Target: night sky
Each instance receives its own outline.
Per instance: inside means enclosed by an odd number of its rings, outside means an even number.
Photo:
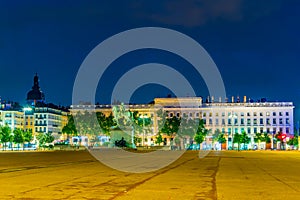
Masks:
[[[82,62],[91,50],[101,42],[111,36],[127,29],[149,26],[170,28],[181,32],[191,37],[197,41],[206,49],[217,65],[223,78],[228,96],[246,96],[256,100],[264,97],[271,101],[293,101],[296,106],[300,106],[300,86],[299,82],[300,62],[300,0],[193,0],[189,1],[177,0],[127,1],[123,0],[95,1],[9,1],[0,1],[0,67],[1,71],[0,88],[1,99],[17,101],[21,103],[25,102],[26,95],[33,83],[33,77],[36,72],[40,75],[40,85],[48,102],[64,105],[70,105],[72,101],[72,94],[73,84],[78,70]],[[109,103],[112,88],[121,75],[135,66],[151,62],[161,63],[175,68],[190,80],[197,94],[204,97],[208,95],[207,89],[202,79],[194,76],[187,63],[173,54],[157,50],[139,50],[122,56],[112,64],[106,72],[102,81],[106,83],[98,87],[96,102]],[[159,85],[146,85],[135,92],[132,98],[132,102],[139,103],[148,103],[155,97],[165,97],[170,91]],[[300,110],[296,107],[296,120],[300,120]]]

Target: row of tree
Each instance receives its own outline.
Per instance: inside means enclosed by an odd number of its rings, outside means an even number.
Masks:
[[[6,125],[7,126],[1,127],[0,128],[0,139],[2,146],[3,150],[6,150],[7,148],[7,144],[9,144],[9,146],[12,146],[13,142],[15,145],[16,143],[18,147],[17,148],[19,149],[21,144],[24,148],[24,143],[29,143],[33,138],[32,132],[30,131],[25,131],[22,129],[16,129],[12,131],[10,127]]]
[[[27,143],[27,146],[33,141],[34,137],[32,131],[27,131],[18,128],[12,131],[10,127],[7,125],[3,126],[0,126],[0,141],[2,145],[2,150],[7,150],[8,147],[12,149],[13,149],[13,144],[17,144],[17,149],[24,148]],[[54,138],[51,133],[39,133],[37,136],[37,140],[39,141],[39,145],[40,147],[44,147],[45,145],[49,146],[48,144],[52,143],[54,140]]]

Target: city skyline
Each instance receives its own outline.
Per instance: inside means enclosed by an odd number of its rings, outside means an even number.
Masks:
[[[217,1],[213,4],[203,1],[175,2],[160,1],[155,4],[144,2],[124,1],[117,7],[110,1],[94,2],[90,4],[81,1],[60,3],[56,2],[31,2],[14,4],[9,2],[2,2],[0,8],[2,29],[0,33],[0,64],[3,75],[0,81],[2,99],[17,101],[21,103],[25,102],[26,95],[32,84],[32,77],[37,72],[40,77],[40,84],[48,102],[64,105],[71,105],[73,84],[78,70],[83,60],[94,47],[107,38],[118,33],[132,28],[148,26],[164,27],[176,30],[188,35],[201,44],[208,52],[215,62],[223,78],[229,100],[233,96],[246,96],[256,100],[262,98],[266,98],[271,101],[292,101],[295,105],[295,121],[300,120],[300,114],[298,109],[300,92],[297,79],[300,61],[297,57],[300,49],[298,21],[300,14],[296,12],[300,5],[298,1],[278,1],[266,2],[241,0],[231,1],[225,5],[223,1]],[[162,63],[178,70],[191,81],[197,96],[201,96],[205,99],[209,95],[203,79],[194,76],[188,63],[174,55],[163,51],[145,50],[133,52],[121,57],[111,65],[102,81],[106,83],[98,88],[96,101],[104,104],[109,102],[113,86],[122,75],[133,67],[142,64],[152,62]],[[148,103],[156,97],[166,97],[170,91],[158,85],[147,85],[138,89],[131,100],[136,103]],[[180,96],[188,96],[188,93]]]

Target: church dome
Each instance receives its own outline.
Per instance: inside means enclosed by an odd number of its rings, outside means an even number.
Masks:
[[[36,74],[34,78],[34,84],[32,88],[32,90],[30,90],[27,94],[27,101],[44,101],[45,98],[43,93],[40,89],[39,84],[39,78],[37,74]]]

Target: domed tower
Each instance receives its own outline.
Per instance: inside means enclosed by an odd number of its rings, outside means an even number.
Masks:
[[[27,93],[27,102],[31,105],[35,105],[36,102],[43,102],[45,101],[45,97],[43,93],[40,89],[39,82],[39,78],[37,74],[34,77],[34,84],[32,88],[32,90]]]

